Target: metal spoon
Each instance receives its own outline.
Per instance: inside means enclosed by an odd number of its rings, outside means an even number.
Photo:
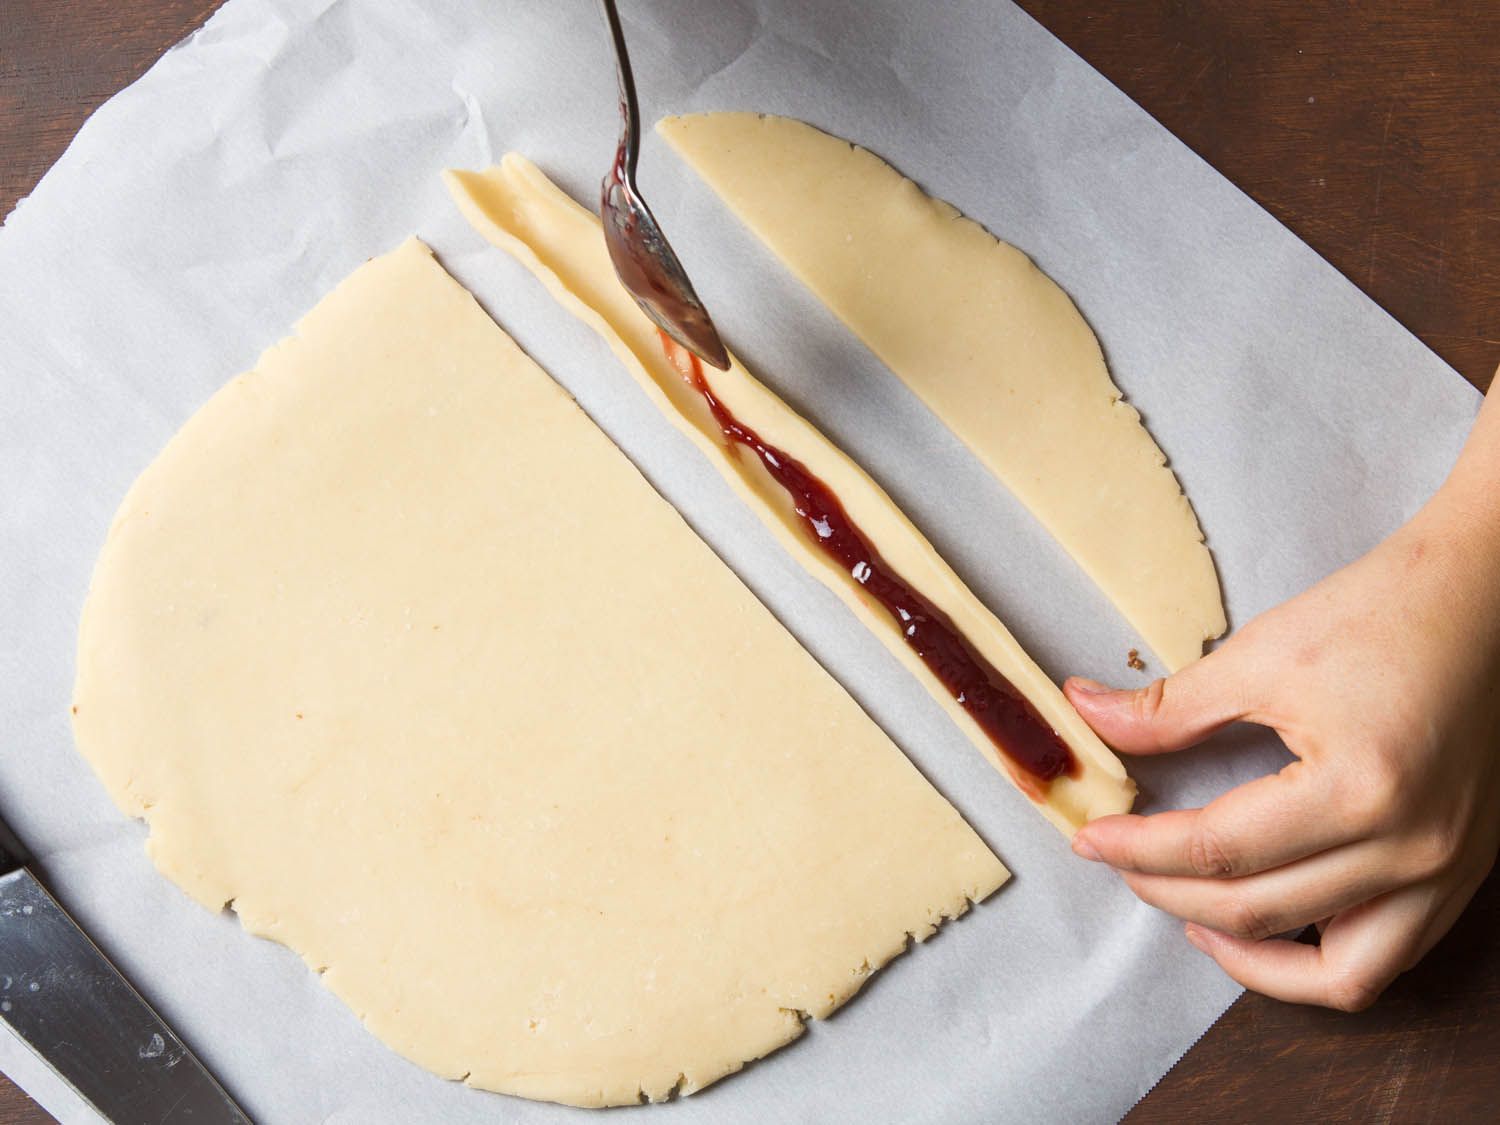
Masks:
[[[622,129],[614,162],[602,185],[601,208],[606,245],[619,279],[643,311],[663,332],[706,362],[721,370],[729,370],[729,358],[709,315],[655,219],[634,185],[640,138],[636,92],[625,40],[614,0],[601,0],[616,54]]]

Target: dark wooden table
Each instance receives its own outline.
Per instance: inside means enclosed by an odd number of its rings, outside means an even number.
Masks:
[[[1491,0],[1387,0],[1380,2],[1281,0],[1021,0],[1026,9],[1367,292],[1475,385],[1486,388],[1500,358],[1500,5]],[[1460,1122],[1500,1120],[1500,881],[1490,880],[1453,932],[1372,1010],[1351,1017],[1245,996],[1134,1111],[1130,1121],[1274,1122],[1304,1120]],[[6,214],[61,153],[87,114],[208,16],[216,0],[0,0],[0,214]],[[49,1120],[22,1092],[0,1078],[0,1125]]]

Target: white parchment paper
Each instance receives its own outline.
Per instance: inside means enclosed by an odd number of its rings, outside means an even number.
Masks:
[[[444,165],[480,167],[514,147],[589,200],[613,153],[614,92],[606,40],[592,0],[235,0],[99,112],[0,235],[0,812],[33,848],[56,893],[257,1119],[267,1122],[563,1121],[583,1114],[443,1083],[385,1050],[291,953],[199,908],[155,872],[142,851],[143,828],[117,813],[73,748],[67,721],[77,616],[107,523],[130,482],[190,413],[355,266],[416,230],[896,739],[1017,873],[998,896],[887,968],[845,1009],[795,1044],[695,1097],[620,1114],[663,1121],[1112,1121],[1142,1095],[1238,993],[1165,917],[1139,904],[1106,872],[1079,861],[836,599],[793,564],[591,335],[458,220],[437,179]],[[623,7],[648,115],[718,107],[794,114],[866,145],[1027,252],[1070,291],[1099,334],[1116,377],[1172,459],[1208,534],[1237,624],[1363,551],[1419,505],[1448,468],[1476,408],[1477,394],[1334,271],[1017,9],[1001,3],[634,0]],[[1142,682],[1123,661],[1138,640],[1060,550],[947,433],[747,236],[660,144],[648,144],[643,183],[733,348],[873,472],[1051,673]],[[1283,760],[1273,738],[1242,731],[1203,751],[1136,765],[1146,810],[1196,803]],[[65,1121],[93,1118],[17,1041],[0,1034],[0,1065]]]

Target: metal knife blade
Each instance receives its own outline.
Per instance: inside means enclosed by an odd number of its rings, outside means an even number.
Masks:
[[[0,1018],[102,1115],[119,1125],[249,1125],[250,1120],[176,1035],[133,988],[27,868],[0,843],[0,868],[13,867],[0,877]]]

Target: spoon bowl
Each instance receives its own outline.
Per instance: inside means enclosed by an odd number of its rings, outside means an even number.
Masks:
[[[621,120],[621,132],[615,158],[601,189],[601,213],[606,244],[618,278],[648,318],[667,335],[707,363],[723,371],[730,367],[727,353],[707,311],[635,183],[640,138],[638,104],[626,44],[614,0],[601,0],[616,54]]]

